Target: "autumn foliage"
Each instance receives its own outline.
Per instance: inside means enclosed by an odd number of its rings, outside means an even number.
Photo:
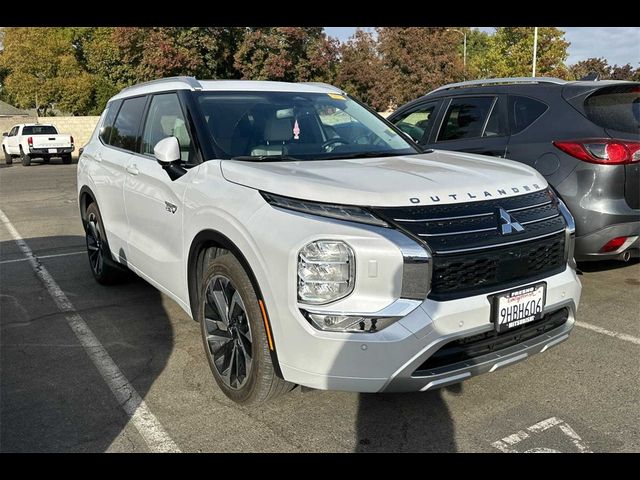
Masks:
[[[179,75],[191,75],[203,79],[241,79],[292,81],[315,81],[333,83],[378,110],[394,108],[446,83],[475,78],[530,75],[532,63],[533,28],[529,27],[500,27],[492,34],[465,27],[381,27],[372,32],[357,30],[352,37],[342,44],[326,35],[322,27],[200,27],[188,28],[166,27],[65,27],[17,28],[0,29],[0,98],[22,108],[39,107],[41,115],[55,111],[75,114],[99,114],[110,97],[126,86],[156,78]],[[554,27],[539,27],[537,74],[576,79],[595,71],[603,78],[639,79],[640,70],[629,65],[610,67],[605,59],[590,59],[566,67],[568,42],[564,40],[564,32]],[[464,68],[462,40],[464,32],[467,37],[467,62]]]

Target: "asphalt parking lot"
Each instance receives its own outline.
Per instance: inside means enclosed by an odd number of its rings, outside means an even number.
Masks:
[[[297,452],[354,451],[449,452],[551,451],[640,452],[640,263],[583,264],[583,297],[578,313],[579,324],[568,341],[526,361],[439,391],[413,394],[362,394],[295,390],[277,402],[260,408],[239,408],[218,391],[203,353],[198,326],[172,301],[138,278],[114,287],[99,286],[90,275],[76,199],[75,180],[76,165],[63,165],[55,161],[26,168],[18,164],[0,167],[0,209],[6,217],[0,224],[0,452],[142,452],[159,450],[150,440],[156,432],[176,450],[187,452]],[[91,357],[70,326],[77,314],[143,400],[152,422],[132,421],[108,386]],[[60,311],[60,301],[33,268],[43,266],[74,310]],[[37,258],[37,263],[28,261],[14,238],[17,231]]]

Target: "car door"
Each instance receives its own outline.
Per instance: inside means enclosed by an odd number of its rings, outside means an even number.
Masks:
[[[432,129],[429,140],[422,145],[431,148],[461,151],[504,158],[508,142],[508,133],[505,102],[502,95],[477,95],[475,96],[461,96],[448,99],[444,104],[442,109],[444,113],[435,121],[439,122],[439,127]]]
[[[126,168],[129,164],[134,151],[137,147],[142,116],[146,102],[146,96],[129,98],[110,106],[105,115],[105,120],[102,125],[99,137],[102,143],[99,148],[93,151],[89,148],[86,152],[91,160],[91,176],[95,185],[98,204],[111,251],[126,265],[128,258],[128,222],[124,202],[124,186],[126,175]]]
[[[163,138],[174,136],[178,138],[181,148],[182,159],[186,162],[192,161],[193,151],[193,143],[187,129],[184,112],[177,93],[170,92],[151,95],[143,130],[140,151],[130,158],[127,168],[124,196],[129,226],[128,244],[129,248],[129,259],[139,273],[157,286],[177,296],[185,284],[184,259],[182,229],[184,210],[182,202],[187,183],[182,178],[172,181],[153,156],[154,146]]]
[[[9,133],[7,139],[7,153],[14,155],[19,155],[18,133],[21,126],[14,126]]]
[[[442,101],[438,100],[431,100],[422,102],[405,110],[391,116],[390,121],[396,125],[401,130],[412,138],[417,144],[424,145],[425,139],[429,138],[435,119],[438,115],[439,107]]]

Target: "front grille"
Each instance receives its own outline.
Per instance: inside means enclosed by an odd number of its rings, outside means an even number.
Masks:
[[[386,220],[428,245],[433,254],[433,274],[429,298],[437,300],[449,300],[517,285],[536,280],[561,271],[564,267],[565,222],[550,191],[544,190],[519,196],[478,202],[458,204],[411,207],[392,207],[378,208],[374,211]],[[524,230],[507,235],[501,233],[500,209],[508,212],[512,220],[520,223]]]
[[[512,346],[535,338],[566,323],[570,314],[566,307],[554,312],[546,315],[538,321],[523,325],[512,330],[498,334],[495,330],[457,340],[446,344],[432,355],[414,372],[413,376],[421,376],[438,374],[445,367],[491,353],[496,353]]]

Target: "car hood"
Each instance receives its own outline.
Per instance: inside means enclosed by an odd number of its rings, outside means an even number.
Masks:
[[[426,154],[375,158],[334,160],[265,162],[253,162],[226,160],[221,162],[222,173],[228,181],[263,191],[290,197],[322,202],[366,206],[398,206],[458,203],[513,196],[546,188],[547,182],[537,171],[523,164],[504,159],[466,153],[437,150]]]

